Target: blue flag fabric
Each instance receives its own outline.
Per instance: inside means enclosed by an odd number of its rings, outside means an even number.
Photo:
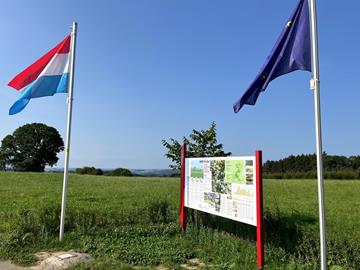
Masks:
[[[310,35],[309,13],[308,2],[307,0],[300,0],[295,10],[285,26],[275,45],[258,75],[243,95],[233,106],[234,112],[237,114],[244,104],[254,105],[261,91],[264,91],[270,82],[274,79],[282,75],[298,70],[302,70],[311,71],[311,58]]]

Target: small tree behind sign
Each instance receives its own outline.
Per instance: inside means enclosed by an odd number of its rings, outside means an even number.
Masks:
[[[162,141],[163,146],[167,149],[166,157],[173,162],[169,166],[171,169],[178,170],[180,169],[180,153],[182,144],[186,144],[188,156],[193,157],[223,157],[230,156],[232,152],[225,152],[223,149],[223,144],[218,144],[217,140],[217,136],[216,123],[212,122],[210,127],[206,130],[202,130],[200,131],[193,129],[192,133],[189,136],[189,138],[183,136],[183,140],[184,141],[180,142],[172,138],[171,137],[169,141],[163,140]]]

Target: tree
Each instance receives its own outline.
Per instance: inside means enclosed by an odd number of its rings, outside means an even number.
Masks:
[[[165,140],[162,140],[162,144],[167,150],[166,157],[173,162],[168,166],[175,170],[180,170],[180,156],[182,144],[186,143],[187,147],[187,157],[209,157],[230,156],[232,152],[223,152],[223,144],[217,144],[216,122],[212,122],[210,127],[206,130],[197,131],[194,128],[192,132],[189,136],[189,138],[183,137],[182,143],[172,138],[170,138],[169,142]]]
[[[129,170],[125,168],[118,168],[108,173],[107,176],[133,176],[133,175],[130,170]]]
[[[59,133],[55,128],[39,123],[33,123],[31,124],[27,124],[20,127],[15,130],[12,135],[7,135],[2,141],[0,149],[0,166],[4,169],[9,168],[18,171],[26,171],[43,172],[46,165],[47,166],[52,166],[56,164],[58,160],[57,153],[64,150],[64,143]]]

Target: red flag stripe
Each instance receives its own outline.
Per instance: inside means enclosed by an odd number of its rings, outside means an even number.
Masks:
[[[71,38],[69,34],[65,39],[35,62],[20,73],[13,78],[8,84],[9,86],[14,88],[20,90],[34,81],[48,64],[53,57],[57,53],[69,53],[70,49],[70,40]]]

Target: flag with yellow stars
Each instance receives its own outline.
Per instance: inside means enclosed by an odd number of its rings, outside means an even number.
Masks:
[[[239,100],[237,100],[233,106],[235,113],[236,113],[241,109],[244,104],[254,105],[261,91],[264,91],[270,82],[274,79],[282,75],[298,70],[302,70],[311,71],[311,58],[310,35],[310,28],[309,15],[308,0],[299,0],[297,7],[290,18],[285,24],[281,34],[262,68],[255,79]]]

